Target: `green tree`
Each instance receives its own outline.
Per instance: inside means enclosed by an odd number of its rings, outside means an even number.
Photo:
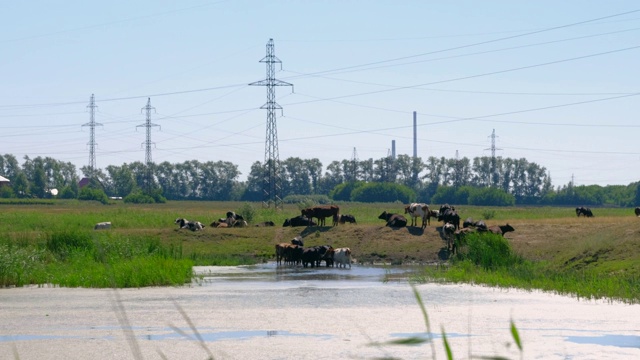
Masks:
[[[30,196],[30,189],[29,182],[26,175],[22,170],[16,176],[12,184],[13,189],[17,197],[26,197]]]
[[[406,186],[394,183],[367,183],[354,189],[351,193],[351,200],[361,202],[394,202],[398,201],[404,203],[414,202],[416,198],[416,192]]]
[[[40,198],[44,198],[47,190],[46,177],[42,163],[38,163],[35,167],[34,174],[33,172],[33,177],[31,189],[32,194]]]

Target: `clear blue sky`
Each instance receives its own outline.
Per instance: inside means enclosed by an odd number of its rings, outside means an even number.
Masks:
[[[631,1],[229,1],[2,1],[0,7],[0,153],[24,157],[49,156],[81,166],[89,164],[89,151],[88,108],[90,95],[95,93],[97,110],[96,155],[98,168],[145,160],[143,144],[145,115],[140,111],[151,97],[152,122],[161,126],[152,132],[153,162],[228,161],[238,164],[244,180],[253,162],[264,160],[266,111],[259,109],[266,101],[266,87],[247,86],[266,77],[265,52],[269,37],[274,39],[276,56],[283,62],[275,77],[294,84],[294,88],[278,87],[276,93],[283,112],[277,121],[280,160],[290,157],[319,158],[325,167],[333,160],[351,159],[355,147],[359,160],[386,157],[395,139],[397,154],[413,154],[413,111],[417,112],[419,157],[465,157],[490,156],[490,135],[495,128],[497,156],[527,159],[549,169],[554,186],[567,184],[574,177],[576,185],[628,184],[640,180],[640,84],[640,3]]]

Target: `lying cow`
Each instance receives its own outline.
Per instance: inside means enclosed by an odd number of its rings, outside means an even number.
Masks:
[[[341,214],[338,219],[340,219],[337,221],[341,224],[350,223],[356,224],[356,220],[354,216],[349,214]]]
[[[275,226],[274,222],[272,221],[266,221],[253,225],[256,227],[268,227]]]
[[[397,214],[387,213],[385,210],[378,218],[387,222],[385,226],[392,227],[405,227],[407,223],[407,221],[405,217],[399,214]]]
[[[504,236],[505,233],[515,231],[515,230],[512,226],[507,223],[507,224],[503,225],[499,225],[491,226],[489,227],[485,230],[478,229],[478,230],[485,231]]]
[[[333,256],[333,260],[336,265],[336,267],[346,267],[348,265],[350,269],[352,260],[351,257],[351,252],[350,248],[346,247],[344,248],[338,248],[334,250]]]
[[[197,231],[201,230],[205,227],[201,222],[197,221],[190,221],[186,219],[182,218],[177,218],[175,221],[176,224],[178,224],[180,229],[188,229],[192,231]]]
[[[228,224],[225,222],[215,221],[210,224],[210,227],[215,228],[228,228]]]
[[[94,227],[94,230],[109,229],[111,228],[111,222],[99,222],[101,223],[97,223]]]
[[[304,216],[300,215],[292,218],[286,219],[284,223],[283,222],[283,227],[287,227],[292,226],[290,227],[307,226],[312,226],[317,225],[317,223],[310,219]]]

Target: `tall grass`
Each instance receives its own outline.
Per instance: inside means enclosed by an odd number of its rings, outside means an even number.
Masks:
[[[640,277],[634,274],[607,274],[591,268],[581,269],[565,268],[543,262],[533,262],[524,259],[514,253],[507,239],[499,235],[477,233],[468,235],[462,240],[457,243],[458,253],[452,257],[450,266],[426,267],[423,273],[415,277],[414,281],[423,282],[438,279],[453,282],[478,283],[501,287],[515,287],[529,290],[538,289],[565,295],[573,295],[579,298],[616,300],[631,303],[640,303]]]
[[[142,237],[129,237],[117,234],[67,230],[48,233],[44,242],[20,247],[6,241],[0,244],[0,280],[2,286],[22,286],[28,284],[50,284],[69,287],[116,287],[120,288],[150,286],[181,285],[191,281],[193,260],[183,257],[180,246],[161,245],[158,240]]]

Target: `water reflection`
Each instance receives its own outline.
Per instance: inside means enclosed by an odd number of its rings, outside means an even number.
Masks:
[[[585,344],[602,345],[619,347],[628,348],[640,348],[640,336],[624,335],[618,335],[606,334],[608,335],[594,336],[570,336],[566,338],[568,341],[581,344]]]
[[[359,266],[355,265],[350,268],[329,268],[325,267],[305,268],[298,266],[278,266],[273,262],[261,264],[235,267],[208,267],[204,266],[194,267],[194,272],[206,282],[244,282],[317,281],[321,282],[332,281],[343,281],[365,283],[378,283],[390,281],[406,281],[408,277],[422,268],[418,266]]]

